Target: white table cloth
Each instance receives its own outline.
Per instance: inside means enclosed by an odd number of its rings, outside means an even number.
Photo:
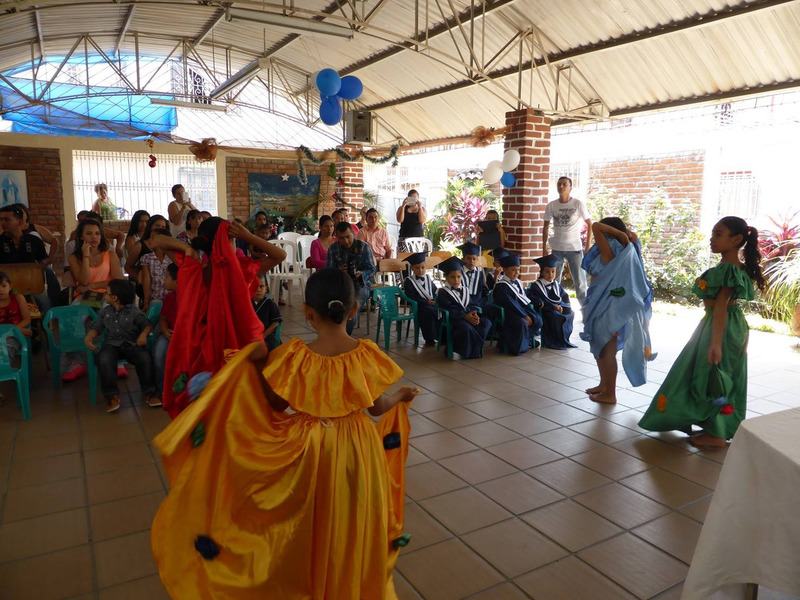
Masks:
[[[739,428],[729,449],[692,561],[682,594],[682,600],[739,600],[746,597],[746,584],[751,583],[800,597],[800,409],[793,409],[745,421]]]

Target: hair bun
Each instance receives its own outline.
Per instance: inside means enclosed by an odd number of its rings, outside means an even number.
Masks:
[[[345,312],[345,305],[341,300],[335,299],[328,302],[327,307],[327,311],[328,315],[335,323],[340,324],[344,320]]]

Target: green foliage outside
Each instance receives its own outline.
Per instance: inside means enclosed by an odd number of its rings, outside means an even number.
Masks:
[[[484,217],[487,210],[491,209],[500,210],[500,199],[490,190],[482,179],[462,179],[458,177],[453,177],[448,182],[444,196],[437,205],[425,225],[425,237],[432,240],[435,249],[451,250],[458,244],[462,243],[464,237],[474,230],[475,223]]]

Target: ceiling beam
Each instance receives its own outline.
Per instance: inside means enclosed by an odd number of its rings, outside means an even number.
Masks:
[[[480,18],[494,11],[509,5],[518,0],[487,0],[484,8],[477,11],[467,8],[460,13],[424,31],[418,33],[417,39],[421,41],[436,37],[446,33],[463,22],[469,21],[471,17]],[[338,70],[340,75],[348,75],[408,50],[412,50],[418,45],[412,42],[404,42],[399,45],[388,48]]]
[[[614,38],[549,54],[546,60],[542,58],[526,61],[521,64],[513,65],[492,71],[487,74],[488,79],[496,79],[518,74],[520,70],[524,71],[551,63],[577,58],[655,38],[708,25],[713,23],[794,2],[797,0],[754,0],[751,2],[738,4],[718,11],[714,10],[700,15],[695,15],[650,29],[636,31]],[[482,83],[486,79],[477,77],[476,78],[463,80],[441,87],[424,91],[363,107],[364,110],[379,110],[471,87]]]
[[[226,13],[224,9],[220,9],[212,18],[204,29],[190,44],[190,48],[194,49],[204,41],[207,36],[211,34],[214,29],[225,17]]]
[[[133,16],[135,11],[135,4],[131,4],[124,22],[120,30],[120,33],[116,43],[114,51],[112,56],[116,56],[119,54],[119,50],[122,43],[129,27],[132,21]]]
[[[279,51],[285,48],[301,36],[299,33],[293,33],[284,37],[270,47],[266,49],[263,55],[265,57],[271,57]],[[348,0],[335,0],[322,9],[323,14],[314,16],[309,20],[323,22],[327,16],[334,14],[342,6],[346,4]]]
[[[44,39],[43,32],[40,14],[38,10],[34,11],[35,26],[37,34],[38,42],[40,49],[40,58],[44,61],[45,57]]]

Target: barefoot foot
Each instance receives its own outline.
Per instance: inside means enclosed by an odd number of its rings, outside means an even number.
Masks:
[[[589,395],[591,395],[600,393],[604,391],[604,388],[599,385],[594,387],[588,388],[584,391]]]
[[[603,391],[593,394],[589,394],[589,399],[595,402],[605,404],[616,404],[617,401],[615,393],[610,393]]]
[[[688,440],[691,445],[698,448],[724,448],[727,446],[727,442],[722,438],[710,435],[706,433],[701,433],[701,434],[693,436]]]

